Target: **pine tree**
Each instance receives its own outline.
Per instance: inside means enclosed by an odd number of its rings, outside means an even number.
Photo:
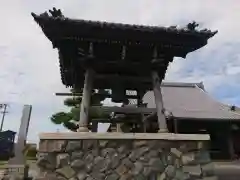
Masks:
[[[51,118],[50,118],[53,123],[58,125],[62,125],[66,128],[72,131],[76,131],[78,128],[78,123],[80,115],[80,109],[81,101],[81,97],[74,97],[70,98],[66,98],[64,101],[64,105],[71,108],[69,112],[59,112],[52,115]],[[106,98],[104,96],[100,96],[99,94],[104,95],[104,94],[108,94],[110,93],[106,90],[93,90],[91,98],[91,105],[99,106],[103,106],[101,102]],[[109,118],[109,114],[103,112],[99,110],[100,111],[90,111],[89,113],[89,117],[90,119],[97,118]],[[75,89],[71,89],[71,92],[74,93],[82,93],[83,88],[79,90]]]

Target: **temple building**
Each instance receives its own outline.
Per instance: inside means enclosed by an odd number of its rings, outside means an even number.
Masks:
[[[233,106],[229,106],[217,101],[210,96],[205,89],[203,83],[185,83],[167,82],[163,82],[161,86],[163,97],[163,106],[166,111],[166,116],[168,120],[168,128],[171,132],[178,133],[188,134],[195,133],[205,133],[210,134],[211,138],[211,154],[213,158],[220,159],[230,159],[234,158],[239,157],[240,153],[240,148],[239,144],[240,136],[240,113],[237,112],[237,107]],[[155,108],[154,95],[152,91],[148,91],[143,98],[143,102],[146,103],[148,108]]]

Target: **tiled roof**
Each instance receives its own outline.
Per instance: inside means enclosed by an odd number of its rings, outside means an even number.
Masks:
[[[164,108],[169,112],[171,112],[174,117],[179,118],[193,119],[224,120],[240,120],[240,114],[230,110],[230,106],[224,104],[219,102],[214,99],[205,91],[202,83],[163,83],[161,88],[162,90]],[[152,91],[148,91],[143,98],[143,102],[147,103],[147,107],[154,108],[155,104],[154,96]]]
[[[85,27],[83,26],[88,26],[88,30],[91,26],[91,28],[99,28],[115,30],[119,30],[141,32],[160,33],[164,32],[176,34],[182,34],[194,36],[197,36],[208,39],[214,36],[217,32],[218,31],[213,31],[206,29],[198,30],[195,28],[199,25],[196,22],[190,23],[184,28],[177,28],[177,26],[164,27],[158,26],[157,26],[136,25],[136,24],[131,25],[129,24],[115,23],[100,21],[94,21],[78,19],[73,19],[65,17],[62,13],[60,9],[53,8],[53,10],[49,10],[49,14],[46,10],[46,12],[39,15],[32,13],[32,15],[37,23],[44,29],[45,29],[43,21],[48,21],[48,25],[50,23],[57,22],[61,22],[62,24],[67,23],[64,25],[72,25],[76,30],[77,26],[78,26]]]

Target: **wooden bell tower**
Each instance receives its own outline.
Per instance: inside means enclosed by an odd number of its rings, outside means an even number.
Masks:
[[[174,57],[180,57],[185,58],[187,54],[196,50],[206,45],[209,38],[213,37],[217,32],[213,32],[209,30],[198,30],[195,28],[199,25],[194,22],[188,24],[186,27],[179,29],[175,27],[158,27],[122,24],[81,20],[71,19],[65,17],[60,10],[54,8],[47,13],[37,15],[32,13],[33,18],[39,25],[48,39],[52,42],[54,48],[58,48],[62,81],[67,87],[78,87],[83,89],[80,120],[79,121],[79,132],[84,132],[89,131],[88,126],[89,121],[88,115],[90,108],[105,111],[133,115],[157,113],[159,132],[168,132],[167,124],[164,112],[164,108],[160,85],[165,76],[168,65],[172,62]],[[126,106],[120,107],[90,107],[91,94],[93,89],[111,89],[112,93],[110,96],[114,102],[125,102],[130,96],[126,94],[126,90],[134,90],[138,93],[131,98],[138,100],[137,107],[130,107]],[[141,99],[148,90],[153,90],[155,95],[156,109],[143,107]],[[71,78],[73,73],[75,78]]]

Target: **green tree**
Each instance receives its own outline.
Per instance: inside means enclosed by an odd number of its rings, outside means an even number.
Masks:
[[[78,128],[78,123],[80,115],[80,106],[82,97],[80,96],[76,97],[66,98],[64,101],[64,105],[71,108],[69,112],[58,112],[52,115],[51,118],[50,118],[53,123],[58,125],[62,125],[66,128],[72,131],[76,131]],[[103,106],[101,102],[105,99],[104,94],[108,94],[110,93],[106,90],[93,90],[91,98],[91,105],[99,106]],[[89,117],[90,119],[99,118],[108,118],[110,114],[106,113],[103,112],[99,110],[97,111],[90,111],[89,113]],[[71,89],[71,92],[74,93],[82,93],[82,89],[79,90],[75,89]]]

